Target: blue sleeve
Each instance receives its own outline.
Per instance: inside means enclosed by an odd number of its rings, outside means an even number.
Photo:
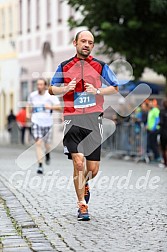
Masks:
[[[155,117],[155,122],[153,128],[152,129],[153,131],[157,129],[157,127],[160,121],[160,118],[158,116],[156,119]]]
[[[57,69],[54,75],[51,80],[51,86],[62,86],[60,85],[65,82],[64,81],[62,70],[61,64],[60,64]]]
[[[109,67],[107,64],[105,64],[102,71],[102,84],[109,86],[114,86],[114,87],[118,86],[118,81],[115,74],[114,73]]]
[[[142,120],[142,114],[143,113],[140,112],[136,113],[136,119]]]

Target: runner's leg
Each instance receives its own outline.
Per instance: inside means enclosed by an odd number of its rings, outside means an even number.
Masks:
[[[51,150],[50,144],[45,142],[45,163],[49,165],[50,163],[50,148]]]
[[[72,154],[72,156],[74,167],[74,183],[78,200],[78,221],[89,221],[90,219],[90,217],[88,211],[88,205],[86,204],[85,197],[85,171],[84,158],[83,154],[79,153],[74,153],[76,154]]]
[[[43,161],[43,155],[42,146],[43,140],[41,139],[37,139],[35,143],[36,149],[37,158],[39,165],[41,163],[42,165]]]
[[[83,154],[79,153],[71,153],[74,167],[74,171],[73,175],[74,179],[74,184],[77,196],[79,202],[85,202],[84,196],[85,188],[85,171],[84,158]]]
[[[51,148],[50,147],[50,143],[46,143],[45,141],[45,147],[46,153],[49,153]]]
[[[86,180],[85,189],[85,197],[84,197],[87,204],[89,203],[90,197],[90,190],[88,181],[96,176],[98,172],[99,168],[99,163],[100,163],[99,161],[95,161],[87,160],[86,163],[86,167],[85,176]]]
[[[46,164],[50,164],[50,156],[51,146],[50,142],[51,144],[52,134],[52,128],[50,127],[45,127],[44,134],[44,139],[43,137],[45,148],[45,162]]]
[[[86,160],[86,170],[85,177],[88,178],[87,181],[95,177],[97,174],[99,170],[100,161],[94,161]]]

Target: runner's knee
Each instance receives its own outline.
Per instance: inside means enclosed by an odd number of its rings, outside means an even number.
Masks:
[[[84,169],[84,163],[80,161],[79,161],[75,163],[75,167],[77,170],[78,171],[83,171]]]

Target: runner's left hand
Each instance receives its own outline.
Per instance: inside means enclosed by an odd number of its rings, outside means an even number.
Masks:
[[[86,83],[85,84],[86,92],[90,93],[95,95],[97,91],[97,90],[92,84]]]

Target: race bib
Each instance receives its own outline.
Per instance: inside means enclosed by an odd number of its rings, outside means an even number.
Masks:
[[[74,108],[82,108],[91,107],[96,105],[96,100],[95,95],[91,94],[89,94],[86,92],[75,92],[74,95]]]
[[[45,111],[45,106],[43,104],[42,106],[34,107],[33,109],[33,113],[41,112]]]

